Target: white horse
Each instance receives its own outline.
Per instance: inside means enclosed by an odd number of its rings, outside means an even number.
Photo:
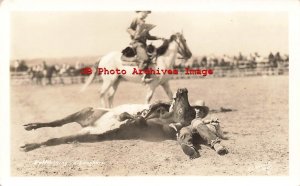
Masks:
[[[134,72],[134,68],[138,70],[138,66],[124,66],[121,59],[122,53],[120,52],[112,52],[102,57],[98,64],[98,69],[107,69],[108,71],[117,69],[121,70],[125,70],[126,74],[119,75],[115,73],[116,74],[106,74],[102,73],[101,75],[103,82],[100,92],[100,98],[101,106],[107,107],[111,108],[113,103],[114,96],[116,92],[118,86],[121,80],[132,81],[137,83],[141,82],[141,75],[131,74]],[[177,54],[180,54],[183,59],[189,59],[192,55],[186,43],[183,33],[176,33],[171,36],[169,40],[167,40],[168,44],[162,54],[158,56],[155,62],[156,63],[155,67],[152,63],[152,69],[158,69],[162,72],[161,70],[173,70]],[[151,82],[147,83],[146,86],[147,90],[146,101],[147,105],[150,101],[156,88],[161,85],[168,96],[171,100],[173,95],[169,83],[170,77],[166,74],[161,73],[160,75],[156,75]],[[83,87],[82,87],[81,91],[84,91],[88,85],[92,82],[97,72],[98,71],[94,69],[92,73]]]

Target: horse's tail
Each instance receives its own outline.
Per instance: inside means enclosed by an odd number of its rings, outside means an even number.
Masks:
[[[92,72],[83,86],[80,91],[80,92],[84,92],[89,85],[91,84],[94,79],[96,75],[98,66],[100,62],[100,58],[91,69],[92,69]]]

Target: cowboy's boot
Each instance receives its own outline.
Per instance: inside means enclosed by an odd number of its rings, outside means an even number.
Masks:
[[[220,155],[224,155],[228,153],[228,150],[220,144],[220,140],[221,139],[217,138],[216,139],[211,141],[211,144],[210,144],[213,149]]]
[[[177,139],[184,153],[191,159],[199,158],[200,156],[199,152],[197,151],[192,142],[192,131],[187,127],[183,127],[180,131],[180,133]]]
[[[182,149],[185,154],[189,156],[190,160],[191,159],[199,158],[200,156],[199,152],[195,149],[195,147],[191,144],[182,143],[181,146]]]

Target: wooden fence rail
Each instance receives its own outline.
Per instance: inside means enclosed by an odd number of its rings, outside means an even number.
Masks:
[[[288,67],[266,68],[265,67],[261,68],[257,68],[251,69],[247,68],[225,69],[218,67],[216,67],[211,70],[213,70],[213,74],[205,76],[201,75],[186,75],[184,69],[177,74],[171,75],[171,78],[175,80],[178,79],[186,79],[205,78],[209,78],[230,77],[238,77],[257,76],[261,76],[284,75],[288,75],[289,71]],[[36,84],[36,79],[32,79],[30,75],[26,72],[11,72],[10,75],[12,85],[21,85]],[[72,76],[74,77],[68,76],[58,76],[54,75],[52,78],[52,84],[75,84],[84,83],[89,76]],[[93,82],[93,83],[100,82],[101,80],[100,76],[97,76]],[[44,85],[49,81],[45,78],[42,78],[41,85]]]

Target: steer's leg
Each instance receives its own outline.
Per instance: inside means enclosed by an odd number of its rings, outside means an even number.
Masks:
[[[108,111],[106,110],[98,109],[94,109],[91,107],[87,107],[87,108],[80,110],[80,111],[70,115],[61,119],[50,122],[40,123],[31,123],[23,125],[26,131],[27,130],[31,130],[40,128],[45,127],[59,127],[72,122],[76,122],[80,124],[83,127],[89,126],[91,125],[105,113]]]
[[[87,133],[83,134],[79,134],[63,137],[57,138],[53,138],[43,142],[39,143],[35,143],[25,144],[26,145],[20,147],[22,151],[23,151],[27,152],[38,148],[50,146],[54,146],[64,144],[75,142],[97,142],[106,140],[123,139],[129,139],[141,137],[143,131],[145,131],[146,123],[144,119],[145,118],[139,117],[137,118],[123,121],[120,125],[120,127],[106,132],[101,134],[91,134]]]
[[[53,138],[48,140],[44,142],[38,143],[33,143],[25,144],[25,145],[20,147],[20,150],[27,152],[38,148],[49,146],[53,146],[63,144],[65,144],[77,141],[81,141],[85,139],[85,140],[89,139],[91,142],[93,138],[95,140],[97,139],[97,135],[79,134],[80,135],[75,135],[58,138]]]

